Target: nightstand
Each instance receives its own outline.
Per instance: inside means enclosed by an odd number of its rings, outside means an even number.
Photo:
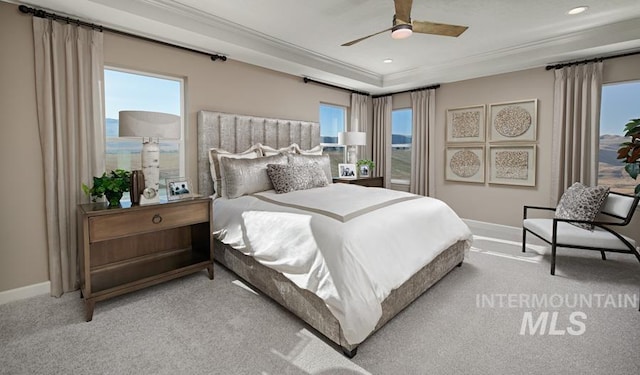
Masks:
[[[333,183],[343,183],[354,184],[369,187],[383,187],[383,177],[362,177],[354,179],[342,179],[333,177]]]
[[[83,204],[78,206],[79,242],[79,260],[81,267],[81,296],[85,299],[86,321],[92,320],[95,303],[104,300],[189,274],[207,269],[209,278],[213,280],[213,247],[211,211],[211,199],[200,197],[149,205],[113,208],[108,208],[106,203]]]

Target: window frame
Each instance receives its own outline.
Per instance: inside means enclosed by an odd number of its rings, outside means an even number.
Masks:
[[[397,111],[404,111],[408,110],[411,114],[411,136],[413,140],[414,129],[413,128],[413,107],[403,107],[399,108],[392,109],[392,113],[391,116],[392,120],[391,129],[391,138],[389,148],[391,155],[393,155],[393,145],[392,141],[393,137],[393,113]],[[389,176],[391,184],[398,185],[409,186],[411,182],[411,171],[409,174],[409,179],[405,180],[406,179],[394,179]],[[393,160],[391,157],[391,174],[393,174]],[[410,146],[411,153],[410,164],[412,157],[414,149]]]
[[[318,108],[320,129],[321,143],[320,143],[323,149],[328,147],[342,149],[342,159],[339,163],[344,163],[344,155],[346,147],[337,143],[338,133],[347,131],[348,124],[347,122],[349,107],[341,105],[333,104],[324,102],[320,102]],[[321,112],[323,107],[329,107],[339,109],[343,111],[343,126],[342,130],[338,130],[336,134],[336,143],[328,143],[322,142],[322,129]],[[333,176],[337,176],[337,164],[334,171],[333,164],[331,167]]]
[[[185,77],[174,76],[143,71],[134,69],[126,68],[110,65],[104,65],[103,70],[103,74],[108,70],[123,73],[179,82],[180,122],[180,138],[176,140],[164,140],[160,139],[158,143],[168,143],[177,144],[178,148],[178,156],[179,176],[175,177],[186,177],[186,142],[185,138],[186,134],[186,116],[185,111],[186,105],[185,100],[185,89],[186,81]],[[103,102],[105,110],[104,118],[105,124],[104,128],[105,136],[105,153],[104,157],[106,163],[107,145],[110,142],[116,142],[120,140],[130,140],[138,138],[122,137],[113,137],[107,136],[106,130],[106,103],[107,99],[105,93]],[[162,177],[160,181],[161,186],[160,190],[161,198],[165,197],[166,189],[162,188],[164,183]],[[129,194],[123,194],[123,201],[129,201]],[[140,151],[142,148],[142,137],[140,137]],[[104,78],[105,91],[106,89],[106,78]]]

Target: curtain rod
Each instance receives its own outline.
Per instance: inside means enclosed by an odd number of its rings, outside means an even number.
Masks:
[[[440,84],[434,84],[436,85],[427,86],[408,90],[390,93],[372,96],[372,98],[376,98],[394,95],[395,94],[399,94],[409,92],[414,92],[424,90],[432,89],[436,89],[440,87]]]
[[[314,80],[310,78],[306,77],[303,77],[304,84],[305,83],[313,83],[330,87],[343,90],[346,91],[350,91],[350,92],[368,96],[371,94],[364,92],[362,92],[343,87],[323,82]]]
[[[545,69],[547,70],[556,69],[560,69],[569,66],[584,64],[595,62],[599,62],[605,60],[616,58],[629,56],[633,55],[640,54],[640,51],[631,52],[622,54],[608,56],[589,59],[571,62],[555,64],[553,65],[547,65]]]
[[[68,24],[75,24],[78,26],[84,26],[101,32],[105,31],[117,34],[163,45],[187,51],[209,56],[212,61],[220,60],[225,61],[227,60],[227,56],[219,54],[214,54],[162,41],[143,36],[130,33],[123,31],[102,26],[76,19],[44,11],[44,10],[32,8],[21,4],[18,8],[21,13],[27,14],[31,14],[35,17],[44,18],[48,18],[57,21],[62,21]]]

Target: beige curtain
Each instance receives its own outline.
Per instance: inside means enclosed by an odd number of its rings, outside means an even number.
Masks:
[[[435,115],[435,89],[430,89],[411,92],[412,114],[412,136],[411,177],[409,191],[412,193],[426,196],[433,192],[432,186],[435,180],[434,173],[435,169],[432,164],[435,158],[433,154],[434,147]]]
[[[371,159],[370,153],[371,147],[371,135],[369,130],[370,96],[356,93],[351,93],[351,127],[348,131],[358,131],[367,133],[367,146],[358,146],[358,153],[359,159]]]
[[[376,165],[375,171],[377,176],[384,176],[384,188],[390,188],[391,184],[391,138],[392,116],[392,98],[390,95],[373,99],[373,148],[372,152],[373,160]]]
[[[79,203],[88,201],[81,189],[81,183],[90,183],[92,176],[101,174],[104,169],[104,144],[102,96],[103,68],[103,39],[101,33],[72,25],[34,17],[33,21],[36,74],[36,94],[38,122],[43,161],[45,185],[45,207],[51,290],[53,297],[78,288],[79,265],[77,261],[77,231],[76,208]]]
[[[592,187],[597,184],[599,141],[599,126],[602,80],[602,62],[598,62],[567,67],[555,70],[553,129],[551,205],[555,206],[566,189],[575,182],[581,182]]]

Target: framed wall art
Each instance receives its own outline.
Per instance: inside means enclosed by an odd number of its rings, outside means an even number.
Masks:
[[[485,105],[478,105],[469,107],[446,109],[446,143],[467,142],[485,142]]]
[[[532,99],[528,100],[516,101],[504,103],[489,104],[488,115],[488,122],[489,126],[488,137],[490,142],[496,142],[507,141],[511,142],[518,141],[536,141],[537,127],[537,99]]]
[[[470,145],[468,146],[447,146],[445,150],[445,180],[466,182],[481,183],[485,183],[485,149],[484,145]]]
[[[490,145],[488,154],[489,172],[488,182],[495,184],[503,184],[529,186],[535,186],[536,164],[536,145]]]

